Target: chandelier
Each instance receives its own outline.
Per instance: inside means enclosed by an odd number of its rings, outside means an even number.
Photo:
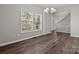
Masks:
[[[56,10],[57,9],[51,8],[47,8],[43,11],[46,13],[54,13]]]

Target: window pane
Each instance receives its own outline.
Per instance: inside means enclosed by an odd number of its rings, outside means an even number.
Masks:
[[[40,29],[40,15],[34,15],[34,29],[36,30]]]
[[[30,30],[32,27],[32,22],[24,22],[24,20],[21,24],[22,30]]]

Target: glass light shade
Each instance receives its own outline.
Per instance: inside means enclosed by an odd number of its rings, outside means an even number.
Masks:
[[[46,12],[46,10],[43,11]]]
[[[51,10],[51,13],[55,12]]]
[[[47,11],[49,11],[49,8],[46,8]]]
[[[54,8],[51,8],[51,10],[54,10]]]
[[[46,10],[43,11],[46,13],[48,13],[48,11]]]
[[[56,10],[57,9],[53,9],[54,13]]]

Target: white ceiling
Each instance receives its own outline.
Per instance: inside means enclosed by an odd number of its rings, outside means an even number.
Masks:
[[[42,8],[57,8],[55,9],[66,7],[74,5],[72,4],[39,4],[38,6]]]

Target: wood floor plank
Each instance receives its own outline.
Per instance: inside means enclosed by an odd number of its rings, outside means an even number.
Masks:
[[[56,32],[51,32],[53,33],[49,34],[37,37],[32,38],[28,40],[26,40],[12,44],[1,47],[0,48],[0,53],[5,54],[75,54],[79,53],[79,38],[70,37],[70,34],[66,33]]]

